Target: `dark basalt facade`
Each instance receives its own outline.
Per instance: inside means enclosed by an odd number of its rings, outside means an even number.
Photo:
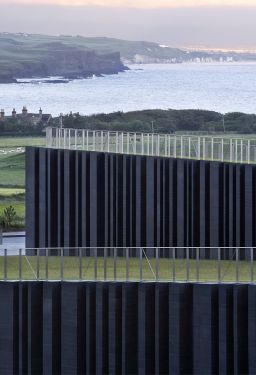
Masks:
[[[256,374],[255,356],[256,350],[256,285],[163,283],[151,283],[71,282],[0,282],[0,374],[43,374],[47,375],[56,374],[68,375],[75,374],[197,374]]]
[[[182,246],[256,246],[256,166],[251,165],[153,157],[92,152],[37,148],[28,148],[26,154],[27,175],[26,188],[27,209],[26,213],[27,233],[27,247],[33,247],[124,246],[160,246],[165,247]]]

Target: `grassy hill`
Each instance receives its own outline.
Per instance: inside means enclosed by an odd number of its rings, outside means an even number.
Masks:
[[[95,51],[100,54],[106,54],[120,52],[122,59],[133,61],[135,54],[162,59],[170,59],[174,58],[181,59],[185,59],[187,54],[185,51],[174,48],[165,48],[156,43],[140,41],[129,41],[112,38],[100,37],[65,36],[54,36],[31,34],[12,34],[0,33],[0,61],[5,62],[16,59],[19,54],[19,61],[33,61],[41,57],[42,53],[47,53],[52,46],[63,45],[70,48],[72,47],[76,47],[84,51]]]
[[[176,48],[172,48],[151,42],[122,40],[113,38],[98,37],[69,36],[65,35],[55,36],[35,34],[22,34],[0,33],[0,80],[11,80],[18,77],[43,76],[50,74],[65,73],[65,68],[70,75],[70,73],[78,74],[78,67],[86,61],[92,61],[92,64],[86,65],[81,68],[80,72],[88,75],[100,72],[99,68],[93,73],[93,67],[100,67],[103,73],[108,73],[120,71],[125,68],[120,61],[120,55],[123,64],[134,63],[160,63],[164,62],[175,63],[190,61],[225,61],[231,58],[235,61],[256,61],[256,54],[250,53],[223,52],[209,51],[187,51]],[[65,67],[64,71],[61,70],[64,60],[69,60],[69,64]],[[56,71],[52,71],[48,68],[56,64]]]
[[[72,38],[64,37],[55,37],[35,35],[13,34],[8,34],[2,33],[0,36],[0,82],[5,83],[14,81],[18,78],[43,77],[58,75],[68,78],[87,77],[94,74],[98,75],[103,74],[113,74],[125,70],[125,68],[120,59],[120,53],[116,50],[104,50],[93,48],[93,45],[88,46],[83,42],[78,40],[74,42]]]

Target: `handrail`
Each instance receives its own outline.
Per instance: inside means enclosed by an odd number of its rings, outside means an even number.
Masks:
[[[175,281],[198,282],[238,282],[255,283],[256,267],[256,248],[250,247],[98,247],[76,247],[70,248],[66,247],[52,248],[29,248],[25,249],[13,248],[0,248],[0,279],[5,281],[12,280],[84,280],[105,281],[109,280],[142,281]]]
[[[133,155],[159,156],[175,158],[216,161],[238,163],[256,163],[256,137],[220,136],[209,136],[183,135],[156,133],[146,133],[79,129],[56,128],[46,128],[46,147],[51,148],[75,150],[82,150]]]

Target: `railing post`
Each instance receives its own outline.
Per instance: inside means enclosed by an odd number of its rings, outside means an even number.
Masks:
[[[236,282],[239,282],[239,259],[238,248],[236,248]]]
[[[173,259],[172,266],[172,276],[173,276],[172,278],[175,283],[176,280],[176,272],[175,257],[175,250],[177,249],[173,248],[172,249],[172,261]]]
[[[232,152],[233,146],[233,142],[231,138],[230,140],[230,161],[231,163],[233,159]]]
[[[141,155],[144,155],[144,136],[142,132],[141,135]]]
[[[19,249],[19,279],[21,282],[22,278],[22,249]]]
[[[248,147],[247,152],[247,161],[249,165],[250,163],[250,140],[248,140],[247,149]]]
[[[45,265],[46,269],[45,267],[45,273],[46,281],[48,281],[48,248],[45,249],[46,253],[45,261]]]
[[[159,279],[159,250],[160,249],[156,248],[156,256],[155,265],[156,281],[160,280]]]
[[[250,270],[251,281],[253,284],[254,278],[254,259],[253,248],[249,249],[251,250],[250,253],[250,267],[251,265]]]
[[[214,158],[214,139],[212,136],[211,141],[211,159],[213,162]]]
[[[116,268],[117,262],[117,248],[114,248],[114,281],[116,281],[117,277],[117,266]]]
[[[235,142],[235,161],[237,164],[238,160],[238,141],[236,137]]]
[[[59,129],[59,148],[62,148],[63,140],[63,129],[61,129],[63,128]]]
[[[92,151],[96,151],[96,132],[95,131],[91,132],[93,133],[93,138],[92,147]]]
[[[82,280],[82,250],[83,249],[79,248],[79,280]]]
[[[56,142],[56,147],[59,148],[59,130],[61,129],[56,128],[55,136]]]
[[[82,130],[82,148],[84,151],[85,143],[85,132],[86,131]]]
[[[37,262],[37,269],[36,276],[38,281],[40,277],[40,275],[39,266],[40,268],[39,261],[39,254],[40,250],[37,248],[36,252]]]
[[[180,136],[180,140],[181,150],[181,154],[180,155],[182,159],[183,157],[183,136]]]
[[[7,249],[4,249],[4,280],[6,281],[8,276],[6,275],[8,275],[7,272]]]
[[[200,144],[200,135],[198,138],[198,155],[197,156],[199,160],[200,158],[200,153],[201,155],[200,149],[201,145]]]
[[[51,138],[51,147],[53,147],[53,141],[54,143],[53,136],[53,128],[51,128],[50,136]],[[56,132],[55,133],[56,135]]]
[[[126,144],[127,142],[127,154],[130,154],[130,133],[128,133],[130,132],[126,133],[126,137],[127,141]]]
[[[111,151],[110,150],[110,138],[109,134],[111,133],[107,132],[107,152]]]
[[[223,163],[224,159],[224,140],[222,137],[221,142],[221,160]]]
[[[77,148],[77,129],[75,129],[75,151]]]
[[[165,156],[167,156],[168,148],[168,139],[166,134],[165,136]]]
[[[52,130],[52,128],[47,127],[46,130],[46,145],[45,143],[46,147],[50,148],[51,147],[49,139],[50,139],[50,130]]]
[[[104,248],[104,279],[106,282],[107,278],[107,256],[106,252],[107,254],[107,250],[108,249]]]
[[[217,249],[218,265],[218,277],[217,275],[218,279],[219,284],[221,281],[221,249],[219,248]]]
[[[95,134],[95,150],[93,151],[98,151],[98,144],[99,144],[98,140],[98,136],[99,132],[96,131]]]
[[[101,152],[103,152],[104,148],[104,134],[102,130],[101,132]]]
[[[67,130],[65,129],[63,129],[63,137],[64,135],[63,144],[63,148],[66,149],[66,134]]]
[[[186,281],[189,281],[190,274],[189,270],[190,272],[189,267],[189,249],[187,246],[186,251]]]
[[[196,278],[198,283],[199,281],[200,275],[199,271],[200,273],[199,269],[200,265],[200,257],[199,250],[200,252],[199,248],[196,248]]]
[[[116,132],[116,151],[114,152],[118,153],[119,149],[119,143],[118,132]]]
[[[126,281],[130,280],[129,279],[129,248],[126,248]]]
[[[97,248],[94,248],[94,279],[96,282],[97,278]]]
[[[143,255],[142,248],[140,248],[139,259],[139,267],[140,277],[140,281],[142,281],[143,274],[142,271],[142,257]]]
[[[203,160],[207,159],[206,158],[206,149],[205,136],[203,139]]]
[[[190,160],[191,158],[191,138],[189,135],[188,142],[188,151],[189,155],[188,156]]]
[[[61,281],[63,281],[64,275],[64,261],[63,252],[63,248],[60,249],[61,263]]]

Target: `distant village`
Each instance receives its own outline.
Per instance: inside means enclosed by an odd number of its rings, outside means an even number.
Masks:
[[[209,63],[220,62],[220,63],[227,62],[225,63],[233,62],[235,61],[233,57],[234,56],[195,56],[185,59],[181,57],[166,58],[160,57],[155,57],[138,54],[135,54],[132,60],[124,59],[123,58],[123,62],[126,64],[136,63],[134,64],[146,64],[155,63],[153,64],[162,63],[173,64],[186,62],[195,63]]]
[[[8,122],[9,120],[14,121],[19,124],[25,124],[32,125],[36,126],[36,125],[40,124],[44,126],[47,126],[52,118],[52,114],[44,114],[42,109],[40,108],[38,112],[39,113],[33,113],[28,112],[27,106],[23,106],[21,113],[17,113],[17,112],[15,108],[13,109],[10,115],[6,115],[5,110],[1,108],[0,117],[0,122]]]

